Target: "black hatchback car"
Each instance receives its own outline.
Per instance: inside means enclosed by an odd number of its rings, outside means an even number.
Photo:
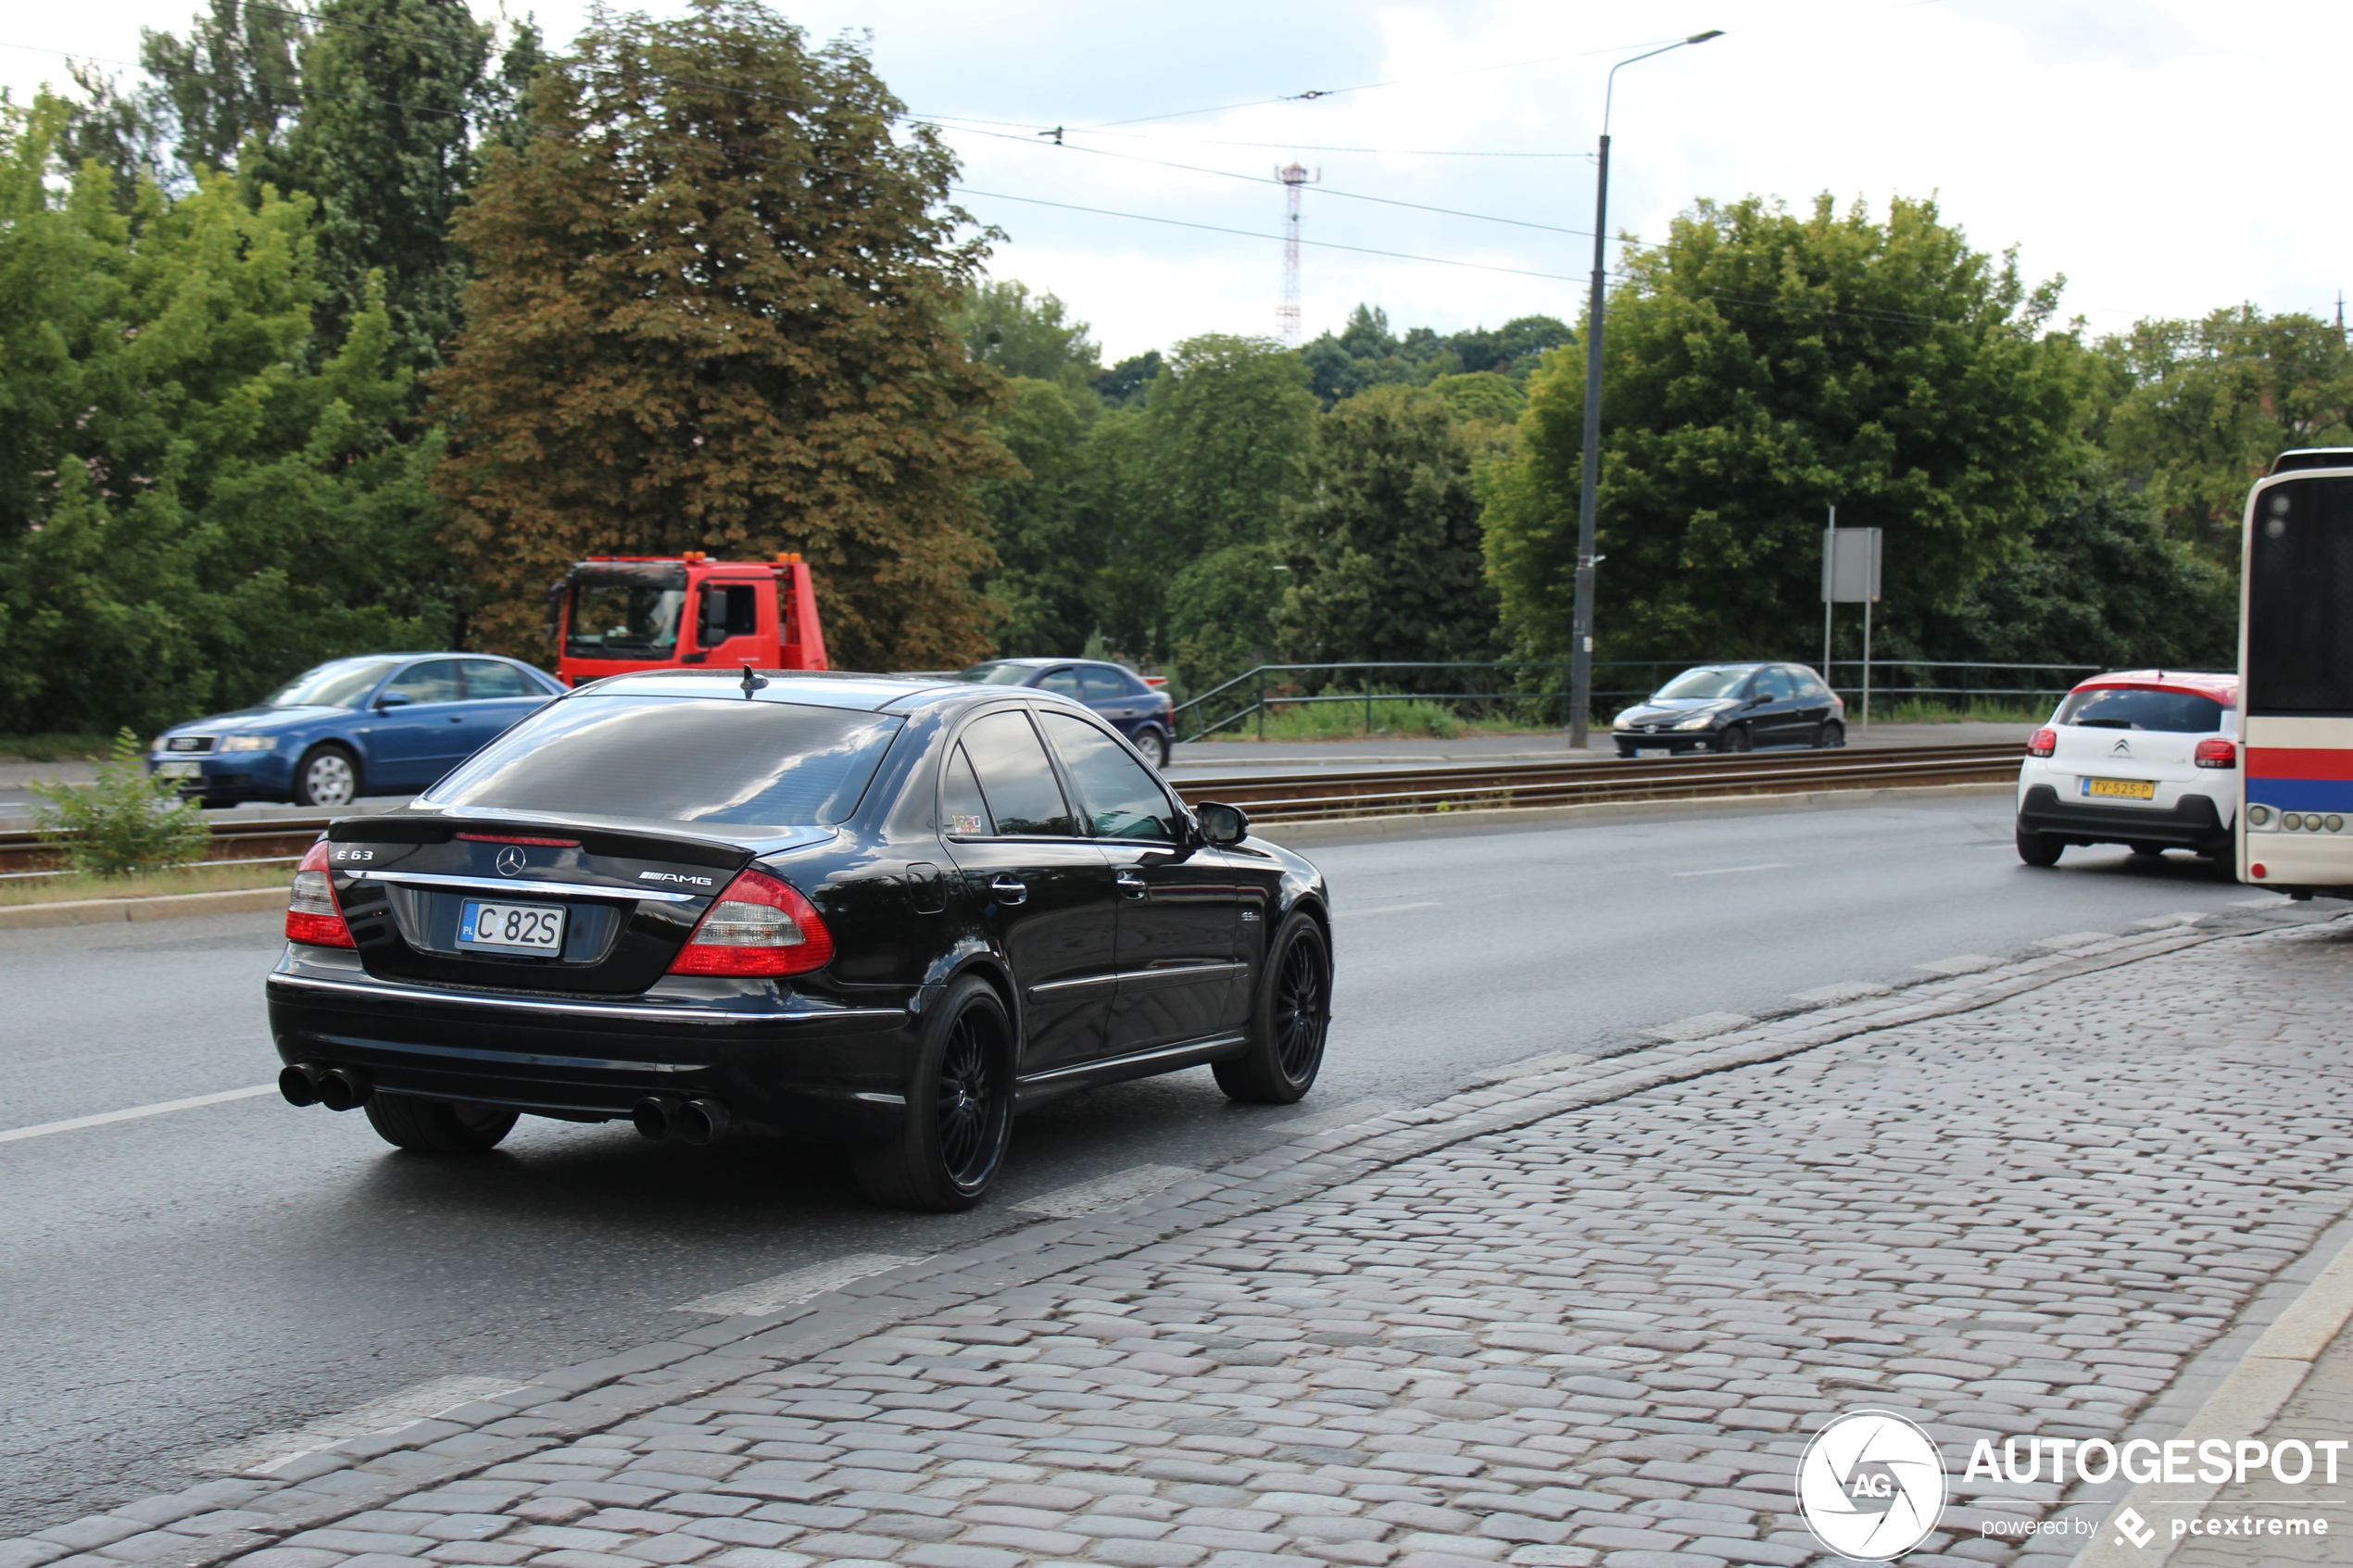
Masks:
[[[1689,751],[1745,752],[1756,747],[1796,746],[1832,748],[1845,745],[1844,704],[1812,669],[1800,665],[1742,662],[1700,666],[1683,671],[1641,703],[1618,713],[1612,727],[1619,756],[1674,755]]]
[[[1248,834],[1239,809],[1205,803],[1189,810],[1108,724],[1076,703],[1030,688],[821,674],[724,677],[683,671],[604,680],[553,701],[400,810],[334,822],[296,875],[284,953],[266,985],[286,1098],[365,1111],[384,1139],[415,1151],[459,1153],[491,1148],[524,1112],[585,1123],[630,1119],[643,1135],[705,1144],[733,1130],[820,1137],[848,1145],[864,1190],[895,1206],[951,1210],[978,1201],[1002,1168],[1014,1110],[1083,1086],[1207,1064],[1230,1098],[1288,1104],[1315,1083],[1325,1045],[1333,968],[1325,884],[1313,864]]]

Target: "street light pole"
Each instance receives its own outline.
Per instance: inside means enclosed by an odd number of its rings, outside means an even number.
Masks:
[[[1596,495],[1598,479],[1607,232],[1606,212],[1610,144],[1608,123],[1616,71],[1624,66],[1723,35],[1721,30],[1710,30],[1613,64],[1605,82],[1604,114],[1598,152],[1596,207],[1587,339],[1587,370],[1584,406],[1573,636],[1569,745],[1573,751],[1583,751],[1589,740],[1595,587]]]

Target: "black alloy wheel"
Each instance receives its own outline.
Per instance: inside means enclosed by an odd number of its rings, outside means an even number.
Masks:
[[[1329,1026],[1332,970],[1328,945],[1319,924],[1305,912],[1293,912],[1277,932],[1253,1010],[1249,1043],[1240,1054],[1212,1063],[1219,1088],[1231,1098],[1251,1103],[1290,1104],[1304,1097],[1319,1073]]]
[[[2056,866],[2066,846],[2055,836],[2020,827],[2015,830],[2015,839],[2018,855],[2022,862],[2030,867],[2045,868]]]
[[[1753,740],[1747,725],[1735,724],[1723,731],[1718,738],[1716,748],[1721,753],[1746,753],[1752,749]]]
[[[520,1116],[515,1110],[472,1102],[448,1102],[380,1092],[371,1095],[363,1106],[369,1122],[384,1140],[409,1152],[438,1155],[481,1154],[492,1149],[512,1130]]]
[[[1846,733],[1843,722],[1836,720],[1828,720],[1821,725],[1817,743],[1818,748],[1828,749],[1843,748],[1846,743]]]
[[[1001,1171],[1010,1141],[1013,1104],[1013,1030],[1003,1002],[987,983],[970,975],[950,986],[937,1009],[917,1057],[900,1129],[888,1142],[856,1153],[852,1163],[861,1187],[872,1201],[896,1208],[938,1212],[962,1211],[981,1201]]]

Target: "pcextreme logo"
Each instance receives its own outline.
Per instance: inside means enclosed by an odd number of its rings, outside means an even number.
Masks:
[[[1947,1480],[1938,1447],[1926,1432],[1906,1417],[1888,1411],[1860,1409],[1834,1418],[1816,1433],[1801,1458],[1795,1481],[1800,1514],[1823,1546],[1837,1555],[1869,1561],[1889,1561],[1914,1550],[1936,1529],[1947,1499]]]

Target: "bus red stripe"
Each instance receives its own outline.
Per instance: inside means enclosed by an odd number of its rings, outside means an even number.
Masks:
[[[2246,774],[2250,778],[2320,780],[2353,780],[2353,749],[2343,748],[2251,746],[2246,752]]]

